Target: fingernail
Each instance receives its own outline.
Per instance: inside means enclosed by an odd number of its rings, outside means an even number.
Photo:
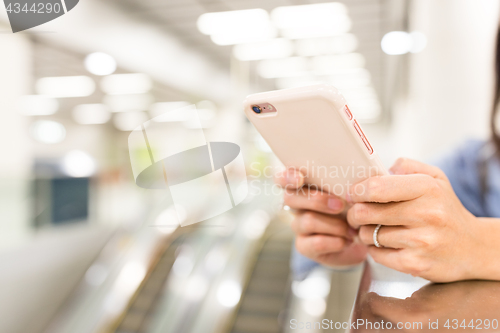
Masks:
[[[343,204],[342,200],[335,198],[330,198],[327,203],[328,207],[332,210],[337,211],[342,210],[344,204]]]

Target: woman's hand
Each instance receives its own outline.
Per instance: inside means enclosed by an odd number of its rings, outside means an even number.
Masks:
[[[338,197],[304,185],[304,176],[299,172],[290,168],[283,176],[276,179],[277,184],[284,188],[284,203],[295,210],[292,228],[296,235],[296,249],[303,255],[326,266],[348,266],[360,263],[366,258],[367,247],[359,242],[354,242],[358,232],[348,226],[345,215],[341,215],[346,206],[346,202]]]
[[[440,169],[410,159],[399,159],[391,169],[394,175],[372,177],[353,186],[349,191],[348,200],[354,204],[348,211],[347,218],[352,227],[359,230],[360,239],[369,246],[369,252],[375,261],[394,269],[437,282],[446,282],[467,279],[480,278],[481,264],[492,265],[492,262],[487,263],[482,253],[484,245],[484,234],[479,227],[480,221],[467,211],[456,196],[447,178]],[[385,247],[379,248],[373,246],[373,232],[377,224],[382,225],[378,233],[378,242]]]

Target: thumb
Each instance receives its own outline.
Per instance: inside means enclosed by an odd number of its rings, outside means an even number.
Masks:
[[[391,168],[388,170],[393,174],[397,175],[414,174],[425,174],[433,177],[439,179],[447,179],[445,174],[439,168],[414,160],[406,158],[398,158]]]

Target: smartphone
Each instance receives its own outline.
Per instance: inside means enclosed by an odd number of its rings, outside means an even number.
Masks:
[[[354,184],[375,175],[386,175],[387,171],[343,96],[336,87],[326,84],[319,84],[307,86],[248,95],[244,102],[244,111],[247,117],[271,148],[274,153],[286,168],[294,168],[301,171],[305,176],[305,183],[327,192],[340,196],[344,196],[348,188]]]

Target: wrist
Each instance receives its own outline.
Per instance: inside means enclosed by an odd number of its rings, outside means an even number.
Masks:
[[[497,241],[500,239],[500,219],[490,218],[476,218],[475,224],[472,226],[475,230],[475,239],[470,249],[466,249],[471,253],[471,258],[468,273],[470,275],[469,279],[494,280],[500,281],[500,266],[497,262],[500,251],[500,242]]]

